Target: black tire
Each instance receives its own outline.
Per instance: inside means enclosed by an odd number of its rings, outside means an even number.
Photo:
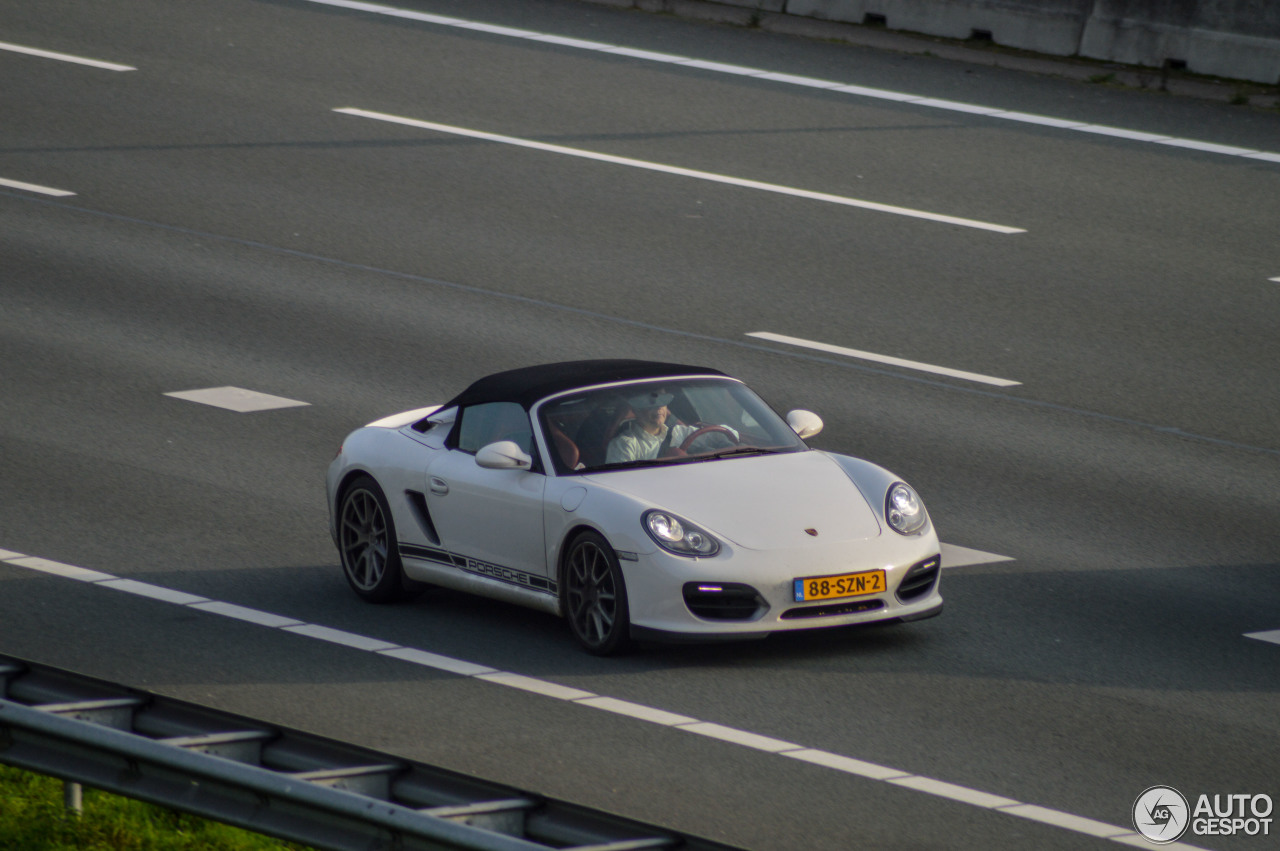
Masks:
[[[381,489],[371,477],[363,476],[354,481],[343,494],[338,510],[338,547],[345,577],[354,592],[364,600],[374,603],[390,603],[414,597],[420,588],[404,576],[393,519],[386,499]]]
[[[563,611],[575,638],[589,654],[602,656],[623,652],[630,646],[630,626],[628,600],[622,572],[613,549],[601,535],[588,531],[576,537],[566,552],[561,588]]]

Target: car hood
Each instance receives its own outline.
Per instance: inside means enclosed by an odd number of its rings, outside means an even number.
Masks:
[[[758,550],[788,548],[816,540],[826,544],[866,540],[882,533],[878,516],[843,469],[823,452],[810,451],[774,455],[742,457],[593,474],[583,478],[657,508],[668,510],[741,547]]]

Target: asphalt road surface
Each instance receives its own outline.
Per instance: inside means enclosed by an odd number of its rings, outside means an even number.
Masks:
[[[301,0],[0,1],[0,651],[397,753],[753,849],[1098,849],[1137,844],[1130,809],[1142,790],[1164,783],[1187,795],[1280,794],[1280,114],[568,2],[395,0],[410,18]],[[326,527],[322,474],[346,432],[381,415],[440,401],[495,369],[588,357],[639,357],[711,365],[744,378],[778,409],[812,408],[828,423],[813,446],[864,456],[900,473],[921,492],[949,549],[942,617],[912,625],[842,630],[715,646],[646,648],[614,660],[583,655],[559,619],[437,589],[406,606],[365,606],[347,590]],[[235,386],[300,404],[242,413],[165,394]],[[1280,814],[1266,836],[1185,835],[1184,844],[1211,849],[1276,848]],[[386,648],[412,648],[474,665],[451,672],[388,655]],[[210,600],[280,616],[268,623],[223,616]],[[68,564],[115,578],[79,582]]]

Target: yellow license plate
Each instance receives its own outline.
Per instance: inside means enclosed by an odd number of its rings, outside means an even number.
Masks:
[[[880,593],[886,590],[885,570],[872,570],[839,575],[803,578],[794,579],[794,598],[796,602],[804,602]]]

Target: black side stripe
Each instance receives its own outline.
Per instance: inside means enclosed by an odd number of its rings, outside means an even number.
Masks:
[[[440,549],[400,543],[399,550],[401,556],[450,566],[469,573],[535,591],[552,595],[558,594],[558,586],[556,582],[546,577],[456,554]]]

